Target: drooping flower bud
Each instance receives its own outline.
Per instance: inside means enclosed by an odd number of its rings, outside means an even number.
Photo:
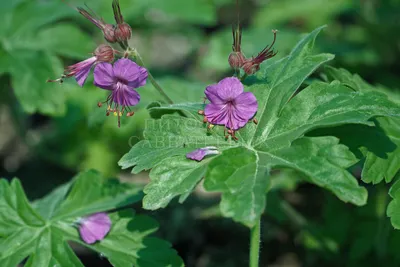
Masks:
[[[91,9],[89,13],[87,10],[79,7],[75,9],[82,15],[89,20],[94,24],[101,30],[102,30],[104,37],[108,42],[112,43],[116,43],[116,39],[114,34],[115,26],[111,24],[107,24],[103,19],[98,17]]]
[[[102,30],[105,40],[109,42],[110,43],[116,43],[117,41],[116,37],[115,36],[115,26],[111,24],[105,24]]]
[[[118,43],[119,42],[125,42],[129,40],[131,38],[132,34],[132,30],[130,26],[127,23],[117,24],[115,31],[115,37]]]
[[[114,61],[114,50],[110,45],[104,44],[102,44],[98,46],[95,51],[94,54],[99,62],[108,62],[110,63]]]

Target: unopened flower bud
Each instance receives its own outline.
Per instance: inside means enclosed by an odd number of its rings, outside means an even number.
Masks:
[[[75,9],[86,18],[92,22],[94,24],[100,29],[101,29],[104,35],[104,37],[107,41],[111,43],[115,43],[116,39],[114,35],[115,26],[111,24],[107,24],[102,18],[100,18],[91,10],[88,11],[82,8],[79,7]]]
[[[109,63],[113,62],[114,58],[114,50],[110,45],[104,44],[102,44],[98,46],[95,51],[94,54],[99,62],[109,62]]]
[[[109,42],[110,43],[116,43],[117,41],[117,40],[115,36],[115,26],[111,24],[105,24],[103,27],[103,32],[105,40]]]
[[[271,45],[267,46],[255,57],[250,58],[245,60],[245,61],[242,67],[246,74],[248,75],[252,75],[256,73],[260,68],[260,64],[266,60],[272,58],[278,53],[273,50],[273,44],[274,46],[276,40],[277,30],[273,30],[274,37],[273,41]]]
[[[132,30],[130,26],[126,23],[125,22],[120,24],[119,23],[116,27],[115,32],[115,37],[118,42],[123,42],[127,41],[131,38],[132,34]]]
[[[256,73],[260,68],[259,64],[254,63],[253,60],[246,60],[243,65],[243,68],[244,72],[248,75],[252,75]]]
[[[228,61],[231,67],[236,70],[241,68],[243,65],[245,61],[245,58],[241,52],[231,52],[229,56]]]

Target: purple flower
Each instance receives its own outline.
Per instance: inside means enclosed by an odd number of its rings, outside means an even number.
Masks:
[[[210,155],[214,155],[219,154],[219,152],[216,147],[210,146],[209,147],[205,147],[203,148],[197,149],[191,152],[186,154],[186,158],[189,159],[199,161],[203,160],[205,156]]]
[[[204,112],[206,120],[212,124],[223,125],[231,130],[232,137],[234,136],[234,132],[245,125],[255,114],[257,112],[258,106],[257,100],[253,93],[249,92],[243,92],[243,84],[235,77],[223,78],[219,83],[208,86],[205,91],[206,96],[210,103],[206,105]]]
[[[93,65],[100,62],[112,62],[114,59],[114,49],[108,45],[103,44],[98,46],[94,52],[94,56],[70,66],[69,66],[64,70],[64,74],[59,79],[51,80],[46,81],[49,82],[58,82],[62,83],[65,78],[75,77],[78,84],[82,87],[84,84],[88,76]]]
[[[104,103],[108,103],[107,116],[110,112],[114,112],[114,116],[118,116],[118,124],[120,127],[120,118],[129,107],[137,105],[140,100],[140,94],[134,89],[145,85],[148,74],[147,70],[145,68],[138,65],[134,62],[124,58],[117,61],[112,65],[108,63],[101,63],[96,66],[94,71],[95,85],[103,89],[111,91],[111,92],[107,99]],[[126,116],[132,116],[134,112],[128,112]],[[102,102],[97,105],[101,106]]]
[[[97,213],[81,219],[79,222],[79,232],[82,239],[85,243],[90,244],[103,240],[110,230],[111,226],[111,221],[109,217],[106,213]]]

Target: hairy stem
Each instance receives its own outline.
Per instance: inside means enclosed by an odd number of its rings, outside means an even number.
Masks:
[[[250,262],[249,266],[252,267],[258,267],[259,265],[259,261],[260,241],[260,230],[261,218],[257,223],[251,230],[250,250]]]
[[[168,96],[162,88],[156,81],[154,77],[152,75],[148,69],[148,77],[150,81],[155,88],[163,97],[169,104],[173,104],[173,103],[172,99]],[[128,50],[131,55],[135,58],[137,63],[141,66],[144,66],[144,63],[139,53],[134,49],[132,49],[128,47]]]

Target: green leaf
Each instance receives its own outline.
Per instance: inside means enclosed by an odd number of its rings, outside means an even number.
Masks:
[[[81,216],[129,205],[139,200],[141,195],[134,186],[120,184],[116,179],[105,179],[95,172],[91,171],[78,175],[73,181],[72,189],[70,183],[61,186],[42,199],[37,201],[34,205],[45,218],[41,217],[31,206],[24,193],[19,180],[15,179],[9,184],[4,178],[0,180],[0,239],[0,266],[9,267],[16,266],[28,257],[25,266],[84,266],[67,243],[72,241],[96,251],[107,258],[113,266],[136,266],[140,267],[159,266],[168,266],[173,267],[184,266],[181,260],[168,242],[148,236],[156,231],[158,226],[154,220],[146,216],[136,216],[132,210],[119,211],[109,215],[112,222],[111,230],[103,240],[92,245],[83,242],[75,225]]]
[[[39,227],[44,225],[44,221],[31,207],[24,193],[21,185],[19,181],[14,179],[10,185],[5,179],[0,179],[0,212],[2,220],[0,222],[0,236],[6,236],[16,231],[23,226],[27,225],[31,227]]]
[[[302,91],[291,100],[280,113],[278,118],[267,136],[263,139],[263,143],[256,143],[255,146],[261,149],[275,149],[281,147],[288,146],[290,141],[302,136],[305,133],[316,128],[346,124],[367,124],[369,119],[376,116],[394,115],[400,112],[399,106],[389,101],[387,95],[377,92],[355,92],[339,83],[328,84],[320,82],[315,82]]]
[[[265,193],[269,184],[268,171],[267,167],[260,165],[258,155],[255,151],[249,150],[243,147],[239,147],[223,151],[222,155],[212,160],[207,169],[205,184],[204,184],[206,191],[213,191],[222,192],[221,208],[222,214],[226,217],[231,217],[236,221],[241,222],[251,227],[263,212],[266,205],[266,197]]]
[[[390,219],[392,224],[395,229],[400,229],[400,180],[397,180],[392,186],[390,189],[389,194],[393,199],[389,204],[387,208],[387,216],[391,218]]]
[[[29,259],[25,265],[26,267],[45,266],[84,266],[80,261],[66,241],[63,232],[54,227],[44,229],[40,236],[38,238],[36,249]]]
[[[321,137],[309,138],[305,137],[294,141],[290,147],[274,151],[265,152],[263,151],[258,151],[260,161],[272,166],[276,167],[280,166],[292,168],[299,171],[307,176],[309,181],[321,187],[323,187],[331,191],[344,202],[350,202],[357,205],[365,205],[367,198],[367,192],[365,188],[359,186],[357,182],[354,178],[346,169],[358,161],[356,157],[349,150],[346,146],[339,144],[339,139],[332,137]]]
[[[393,117],[389,117],[377,118],[375,123],[377,131],[386,135],[395,146],[395,149],[389,150],[382,154],[368,148],[362,151],[366,159],[363,167],[362,178],[364,182],[376,184],[384,180],[388,183],[391,182],[400,169],[400,112],[393,109]],[[337,69],[330,67],[325,69],[329,78],[337,80],[349,87],[362,93],[371,94],[375,92],[376,96],[379,92],[388,96],[397,104],[390,104],[395,108],[400,109],[400,97],[394,94],[384,87],[378,86],[376,87],[372,86],[363,80],[359,75],[355,74],[354,75],[344,69]],[[380,137],[372,141],[379,146],[384,146],[386,141],[385,138]],[[358,132],[350,132],[346,134],[348,139],[351,135],[355,139],[359,138]],[[382,102],[380,105],[384,106]]]
[[[150,175],[151,181],[145,188],[144,208],[152,209],[165,207],[172,198],[179,195],[184,199],[199,181],[205,169],[204,186],[207,191],[222,192],[220,208],[223,215],[251,227],[256,223],[265,208],[266,194],[270,177],[267,172],[271,169],[287,168],[297,171],[308,181],[329,190],[342,200],[358,205],[366,204],[367,192],[346,169],[358,162],[354,154],[335,137],[304,137],[307,133],[316,129],[348,124],[371,125],[370,119],[379,116],[390,116],[399,114],[400,108],[382,93],[369,91],[355,91],[338,82],[327,83],[315,82],[296,94],[303,82],[320,66],[334,57],[329,54],[311,54],[315,38],[323,26],[308,34],[299,42],[288,56],[268,66],[246,80],[246,90],[254,93],[258,99],[257,125],[250,123],[236,133],[238,140],[225,139],[224,127],[216,126],[208,129],[202,121],[204,117],[194,113],[200,103],[196,104],[191,103],[165,106],[152,106],[158,115],[176,110],[190,115],[184,117],[165,115],[158,120],[149,120],[144,134],[145,140],[132,148],[130,152],[123,157],[119,163],[123,168],[134,167],[133,172],[153,168]],[[214,145],[222,154],[218,156],[209,157],[199,163],[183,158],[188,151]]]
[[[32,203],[32,205],[39,213],[44,219],[48,219],[54,216],[54,211],[58,209],[61,204],[64,200],[71,187],[72,183],[72,181],[58,187],[41,199],[38,200]]]
[[[39,112],[43,114],[52,115],[62,115],[65,111],[65,94],[62,87],[58,84],[54,83],[46,83],[47,79],[60,76],[62,72],[62,66],[59,60],[55,57],[46,53],[40,53],[34,54],[22,52],[16,55],[13,55],[13,65],[9,66],[12,77],[12,85],[16,95],[25,111],[29,113]]]
[[[127,183],[121,183],[115,179],[108,179],[101,176],[96,171],[89,171],[80,174],[75,178],[76,180],[73,185],[70,192],[63,202],[55,212],[53,218],[61,219],[71,217],[78,217],[95,213],[100,211],[113,209],[125,206],[138,201],[141,200],[142,196],[138,187]],[[85,202],[85,206],[81,204]]]
[[[150,173],[151,183],[147,185],[144,191],[146,195],[143,201],[143,208],[154,210],[162,207],[166,207],[169,202],[176,196],[181,196],[179,200],[182,203],[193,190],[198,183],[205,175],[207,159],[199,163],[194,161],[188,161],[184,156],[178,156],[174,157],[170,157],[152,169]]]
[[[366,158],[363,169],[362,174],[362,180],[368,183],[371,182],[375,184],[379,183],[384,179],[387,183],[391,182],[400,169],[400,118],[391,118],[388,117],[384,118],[377,118],[378,125],[396,146],[396,149],[390,152],[386,155],[382,157],[371,152],[366,152]]]

